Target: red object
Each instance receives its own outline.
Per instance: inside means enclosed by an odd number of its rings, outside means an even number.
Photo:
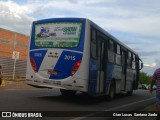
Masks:
[[[39,71],[37,71],[37,66],[35,61],[31,56],[30,58],[30,62],[33,69],[35,73]]]
[[[71,72],[71,76],[73,76],[76,72],[80,66],[81,65],[81,61],[79,61],[75,63],[73,67]]]

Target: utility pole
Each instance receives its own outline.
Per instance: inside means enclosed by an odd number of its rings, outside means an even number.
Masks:
[[[13,50],[12,59],[14,59],[14,63],[13,72],[13,81],[15,78],[15,74],[16,64],[16,60],[19,59],[19,54],[18,50],[17,52],[15,48],[17,43],[16,41],[16,37],[17,37],[15,32],[14,37],[13,46]]]

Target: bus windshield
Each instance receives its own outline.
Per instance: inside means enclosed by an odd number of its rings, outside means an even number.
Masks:
[[[81,22],[53,22],[51,23],[35,24],[34,40],[36,48],[37,47],[53,47],[60,48],[58,47],[65,48],[74,48],[78,47],[80,39],[81,34],[82,24]]]

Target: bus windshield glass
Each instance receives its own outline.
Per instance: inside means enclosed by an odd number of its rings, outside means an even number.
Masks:
[[[35,32],[34,36],[35,46],[40,47],[53,47],[60,48],[58,47],[65,48],[73,48],[78,47],[80,39],[81,34],[82,24],[81,22],[53,22],[51,23],[35,24]]]

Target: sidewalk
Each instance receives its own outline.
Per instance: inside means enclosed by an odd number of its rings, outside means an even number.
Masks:
[[[2,89],[35,89],[35,88],[30,86],[26,84],[24,80],[22,81],[5,81],[5,85],[0,87],[4,88]]]

